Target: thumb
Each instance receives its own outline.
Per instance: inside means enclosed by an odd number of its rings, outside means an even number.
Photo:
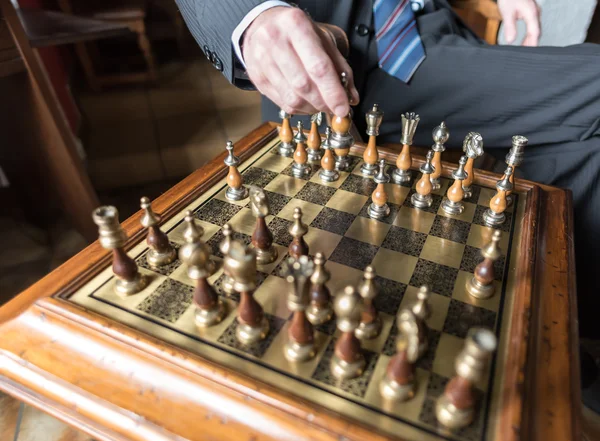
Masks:
[[[504,28],[504,35],[507,43],[511,43],[515,40],[516,36],[516,15],[513,13],[506,17],[503,22]]]

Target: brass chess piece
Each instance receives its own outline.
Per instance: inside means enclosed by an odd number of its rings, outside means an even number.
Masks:
[[[381,125],[384,114],[379,108],[378,104],[374,104],[372,109],[366,114],[367,129],[366,133],[369,137],[368,143],[363,155],[363,160],[364,162],[360,170],[363,175],[368,176],[374,176],[378,169],[377,165],[379,160],[379,156],[376,143],[376,138],[379,134],[379,129]]]
[[[379,292],[375,282],[376,273],[372,266],[368,266],[365,270],[363,278],[358,287],[358,291],[363,300],[364,309],[363,309],[360,323],[355,332],[356,336],[362,340],[369,340],[377,337],[381,331],[382,325],[381,319],[374,305],[374,300]]]
[[[297,128],[297,133],[294,139],[296,146],[293,156],[294,161],[293,163],[291,172],[294,177],[301,178],[308,176],[311,171],[311,166],[307,163],[308,159],[308,155],[306,149],[306,144],[307,138],[304,133],[302,121],[298,121]]]
[[[410,149],[420,118],[418,114],[411,112],[402,115],[402,136],[401,141],[403,145],[402,151],[398,156],[396,163],[396,169],[392,174],[392,181],[397,184],[400,184],[409,182],[411,178],[411,173],[410,169],[412,165],[412,159]]]
[[[431,207],[433,200],[431,194],[433,187],[431,176],[435,170],[431,163],[434,156],[434,152],[430,150],[427,154],[426,161],[420,168],[422,175],[416,185],[416,192],[411,195],[411,203],[418,208],[426,208]]]
[[[307,151],[308,161],[311,162],[317,163],[321,160],[322,156],[321,143],[321,137],[318,128],[321,124],[323,119],[323,115],[322,111],[312,115],[311,118],[311,128],[308,137],[307,144],[308,148]]]
[[[310,290],[311,302],[307,312],[307,316],[310,322],[314,325],[319,325],[325,323],[331,319],[333,311],[330,292],[326,284],[331,277],[330,273],[325,267],[325,258],[322,252],[316,252],[314,259],[314,271],[310,278],[311,286]]]
[[[239,201],[248,197],[248,190],[243,184],[243,179],[237,168],[240,163],[240,159],[233,154],[234,147],[232,142],[228,140],[226,147],[228,155],[224,161],[225,165],[229,168],[228,174],[226,179],[228,186],[225,195],[227,200],[234,201]]]
[[[187,209],[184,220],[186,225],[184,230],[183,237],[186,242],[190,242],[200,241],[202,236],[204,235],[204,228],[196,222],[192,211]],[[207,265],[207,269],[209,273],[209,276],[214,274],[218,269],[218,265],[211,255]]]
[[[279,115],[282,120],[282,124],[279,133],[280,141],[281,141],[278,147],[278,151],[281,156],[288,157],[292,157],[295,147],[293,141],[294,136],[290,121],[291,115],[280,109]]]
[[[270,213],[270,208],[268,199],[265,192],[261,188],[254,186],[250,186],[250,203],[252,212],[256,219],[256,225],[252,237],[252,244],[256,251],[258,265],[270,264],[277,259],[278,255],[277,249],[273,246],[273,236],[266,223],[265,219]]]
[[[288,252],[291,257],[298,258],[303,255],[309,255],[309,248],[307,243],[305,242],[304,237],[308,231],[308,226],[302,222],[302,208],[296,207],[293,214],[294,221],[290,227],[289,232],[293,239],[288,248]]]
[[[484,260],[476,266],[473,277],[467,282],[466,287],[468,293],[476,298],[483,299],[487,299],[493,296],[495,288],[493,282],[495,278],[494,269],[494,264],[501,255],[499,244],[501,237],[501,231],[495,230],[490,241],[481,251]]]
[[[147,239],[147,243],[150,249],[146,255],[146,259],[149,265],[154,268],[167,265],[171,263],[176,259],[177,255],[175,248],[171,245],[168,236],[159,228],[160,218],[152,209],[150,199],[146,197],[142,197],[140,201],[141,207],[145,212],[141,219],[141,225],[148,229]]]
[[[385,171],[386,167],[384,158],[379,161],[379,170],[377,174],[374,178],[374,182],[378,184],[371,196],[372,202],[369,206],[368,211],[369,216],[374,219],[382,219],[390,214],[390,208],[387,203],[388,197],[384,185],[390,181],[389,175]]]
[[[497,339],[493,332],[484,328],[471,328],[468,333],[465,342],[464,348],[457,357],[455,363],[456,374],[446,386],[444,392],[438,399],[436,403],[436,416],[439,423],[448,428],[454,430],[468,426],[473,420],[475,412],[476,396],[474,392],[474,384],[481,380],[487,368],[490,359],[497,346]]]
[[[496,185],[497,193],[491,198],[488,209],[483,214],[483,220],[486,225],[492,227],[498,226],[503,224],[506,218],[505,211],[507,207],[507,193],[513,189],[513,184],[509,181],[513,173],[513,167],[508,166],[502,179],[498,181]]]
[[[429,303],[430,295],[430,290],[425,284],[419,288],[417,295],[417,300],[414,305],[410,309],[415,316],[419,325],[419,334],[418,357],[419,358],[423,357],[427,351],[429,342],[428,339],[428,326],[425,321],[431,317],[431,308]]]
[[[524,155],[524,150],[528,143],[528,140],[525,136],[517,135],[512,137],[512,147],[507,155],[505,159],[507,165],[513,167],[513,173],[510,177],[510,181],[514,189],[514,181],[515,169],[522,164],[523,159]],[[510,206],[513,202],[512,189],[506,192],[507,198],[507,206]]]
[[[339,178],[339,172],[335,168],[335,158],[333,154],[333,148],[331,145],[331,140],[332,132],[330,127],[327,127],[325,140],[322,145],[324,152],[323,156],[321,160],[321,169],[319,172],[319,176],[320,180],[326,183],[337,181]]]
[[[463,142],[463,150],[467,158],[467,162],[465,166],[465,172],[467,173],[467,177],[463,180],[462,185],[463,186],[464,198],[470,198],[472,195],[472,190],[471,186],[475,178],[474,167],[473,167],[475,159],[483,155],[483,140],[481,134],[474,132],[470,132],[465,138]]]
[[[444,121],[442,121],[439,126],[433,129],[432,135],[434,142],[432,149],[434,153],[432,160],[433,171],[430,177],[432,185],[432,190],[436,191],[440,189],[440,178],[443,171],[443,167],[441,159],[441,155],[446,149],[444,144],[448,141],[450,134]]]
[[[451,174],[455,181],[452,186],[448,189],[445,199],[442,202],[441,206],[444,212],[451,215],[460,215],[464,210],[464,205],[462,201],[464,194],[462,183],[467,177],[467,173],[465,171],[465,167],[467,160],[466,156],[461,156],[459,163],[458,169]]]
[[[219,245],[219,249],[225,257],[228,253],[233,239],[234,231],[230,224],[225,224],[222,228],[222,233],[224,237]],[[225,268],[224,269],[224,275],[222,285],[223,290],[226,294],[231,295],[235,293],[235,291],[233,287],[234,281],[230,275],[226,273]]]
[[[139,273],[137,263],[124,251],[124,246],[127,240],[127,237],[119,222],[117,208],[113,206],[102,206],[95,209],[92,215],[94,223],[99,227],[99,241],[101,246],[108,250],[112,250],[113,256],[112,268],[114,274],[117,278],[115,285],[115,290],[117,294],[124,296],[135,294],[144,289],[148,283],[148,278]]]
[[[352,124],[351,111],[348,115],[343,117],[334,115],[331,123],[332,131],[332,136],[330,141],[331,145],[334,149],[336,156],[335,168],[341,172],[347,170],[350,164],[350,161],[348,157],[350,147],[354,144],[354,139],[350,131]],[[341,78],[342,84],[347,91],[349,99],[351,100],[351,96],[348,90],[348,82],[346,73],[342,71]]]

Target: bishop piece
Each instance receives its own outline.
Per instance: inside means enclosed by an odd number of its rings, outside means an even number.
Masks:
[[[386,166],[384,158],[379,161],[379,170],[377,174],[374,178],[374,182],[378,184],[371,196],[372,202],[369,206],[368,211],[369,216],[374,219],[382,219],[390,214],[390,208],[387,203],[388,197],[384,185],[390,181],[389,175],[385,171]]]
[[[327,126],[326,131],[326,136],[325,140],[322,145],[324,152],[323,156],[321,160],[321,169],[319,172],[319,176],[320,180],[326,183],[337,181],[339,178],[339,172],[335,168],[335,159],[332,148],[331,143],[331,128]]]
[[[432,135],[434,142],[432,149],[434,153],[432,160],[433,172],[430,177],[432,185],[432,190],[436,191],[440,189],[440,176],[442,175],[443,169],[441,158],[441,154],[445,151],[445,144],[448,140],[450,134],[443,120],[433,131]]]
[[[229,168],[228,174],[226,179],[228,186],[228,188],[225,195],[228,200],[233,201],[239,201],[248,197],[248,191],[243,184],[242,177],[237,168],[240,163],[240,159],[233,154],[234,147],[232,142],[228,140],[226,147],[228,154],[224,162]]]
[[[302,121],[298,121],[297,129],[297,133],[294,139],[296,143],[296,148],[293,155],[294,162],[292,166],[292,174],[294,177],[301,178],[308,176],[311,171],[311,166],[307,163],[308,159],[306,148],[307,137],[304,133]]]
[[[280,139],[280,143],[278,149],[279,154],[285,157],[292,157],[294,150],[293,138],[294,136],[290,121],[291,115],[287,113],[280,109],[279,115],[282,120],[282,125],[279,134]]]
[[[311,127],[308,138],[307,143],[308,148],[307,152],[308,156],[308,161],[317,163],[321,160],[322,156],[321,143],[321,137],[318,128],[321,124],[323,119],[323,115],[322,111],[312,115],[311,118]]]
[[[270,208],[268,199],[266,193],[261,188],[254,186],[250,186],[250,203],[252,212],[256,219],[256,225],[252,237],[252,244],[256,251],[257,259],[257,264],[269,264],[273,262],[277,259],[278,253],[273,244],[273,236],[266,223],[265,219],[270,213]]]
[[[141,197],[141,208],[145,211],[141,219],[141,225],[148,229],[147,238],[147,243],[150,249],[146,256],[146,260],[151,267],[155,268],[167,265],[171,263],[176,259],[177,255],[175,248],[170,244],[168,236],[159,228],[160,218],[152,209],[150,199],[146,197]]]
[[[474,168],[473,167],[475,159],[483,155],[483,140],[481,134],[474,132],[470,132],[465,138],[463,144],[463,150],[468,159],[465,168],[467,176],[462,183],[464,195],[464,198],[470,198],[472,195],[472,190],[471,186],[475,178]]]
[[[378,104],[374,104],[372,109],[366,114],[367,131],[366,132],[369,137],[368,144],[364,152],[363,157],[364,162],[360,170],[363,175],[368,176],[374,176],[377,171],[377,165],[379,158],[376,142],[376,138],[379,134],[379,129],[381,125],[384,113],[379,108]]]
[[[427,154],[426,161],[420,168],[422,175],[416,186],[416,192],[411,195],[411,203],[418,208],[427,208],[431,206],[433,201],[431,194],[433,187],[431,175],[435,170],[431,163],[434,156],[434,152],[430,150]]]
[[[356,337],[355,332],[360,323],[362,312],[362,304],[361,299],[355,288],[351,286],[347,286],[342,293],[338,294],[335,299],[334,306],[335,313],[337,317],[337,327],[341,334],[336,342],[330,366],[332,375],[339,380],[345,380],[358,377],[363,373],[366,362],[361,350],[360,340]]]
[[[420,118],[418,114],[412,112],[402,115],[402,136],[401,141],[403,145],[402,151],[398,156],[396,163],[396,170],[393,172],[392,177],[393,182],[397,184],[408,183],[411,178],[411,173],[410,169],[412,165],[412,159],[410,149]]]
[[[288,248],[289,255],[295,258],[298,258],[303,255],[308,255],[309,251],[308,244],[305,242],[304,237],[308,231],[308,226],[302,222],[302,208],[296,207],[293,214],[294,221],[290,227],[289,232],[293,239]]]
[[[508,166],[502,179],[498,181],[496,185],[497,193],[491,198],[488,209],[483,213],[483,220],[486,225],[492,227],[502,225],[506,219],[506,215],[504,213],[507,207],[507,193],[513,189],[513,184],[509,181],[513,173],[513,167]]]
[[[332,131],[331,144],[335,151],[336,157],[336,169],[342,171],[347,170],[350,164],[350,161],[348,157],[350,147],[354,144],[354,139],[350,131],[352,124],[351,112],[346,116],[334,116],[331,123]],[[344,71],[341,75],[341,81],[348,94],[350,100],[351,96],[348,90],[348,84],[347,75]]]
[[[309,320],[313,325],[317,325],[325,323],[331,319],[333,312],[330,292],[326,284],[331,277],[330,273],[325,267],[325,258],[322,252],[316,252],[314,259],[314,271],[310,278],[311,284],[310,292],[311,302],[307,312],[307,316]]]
[[[492,297],[494,293],[494,286],[493,282],[495,278],[494,269],[494,264],[501,255],[499,244],[501,237],[501,232],[495,229],[491,241],[481,251],[484,260],[476,266],[474,273],[474,277],[469,280],[466,285],[467,292],[475,298],[484,299]]]
[[[356,335],[359,339],[364,340],[372,339],[378,336],[381,331],[382,323],[374,304],[374,300],[378,293],[378,289],[375,282],[376,273],[372,266],[368,266],[365,270],[363,278],[358,287],[358,291],[363,300],[364,309],[363,309],[360,323],[355,332]]]
[[[447,194],[441,205],[442,209],[448,214],[453,215],[459,215],[465,210],[462,201],[464,194],[462,183],[468,176],[464,169],[467,162],[466,156],[462,156],[459,161],[459,166],[457,170],[452,173],[452,176],[455,180],[452,186],[448,189]]]

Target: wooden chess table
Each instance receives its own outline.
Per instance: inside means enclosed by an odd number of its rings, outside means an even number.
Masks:
[[[580,439],[580,405],[572,210],[570,192],[517,179],[515,183],[515,200],[502,227],[501,256],[496,273],[496,295],[483,301],[466,295],[464,287],[480,259],[480,250],[492,232],[480,219],[500,176],[478,170],[472,194],[462,215],[448,216],[438,209],[457,165],[445,163],[441,189],[435,193],[433,207],[417,211],[409,202],[423,157],[413,159],[413,180],[406,185],[387,184],[391,216],[378,222],[364,215],[375,183],[358,172],[365,146],[359,143],[351,148],[351,166],[335,183],[323,184],[314,172],[302,180],[290,176],[291,159],[276,154],[278,128],[272,123],[262,125],[235,145],[245,183],[265,188],[273,211],[267,220],[279,252],[278,261],[258,267],[256,299],[263,307],[270,324],[270,336],[252,347],[242,347],[234,338],[238,297],[222,295],[230,314],[218,325],[200,330],[193,321],[192,284],[179,260],[154,271],[146,261],[145,229],[140,225],[141,211],[122,223],[129,238],[126,249],[151,282],[142,292],[124,298],[115,293],[110,254],[97,241],[0,309],[0,389],[84,431],[99,440],[300,440],[571,440]],[[290,239],[287,232],[294,206],[301,206],[310,231],[306,237],[311,253],[323,251],[332,277],[328,285],[333,293],[360,280],[365,265],[374,265],[381,291],[375,302],[383,321],[381,336],[363,344],[368,367],[360,378],[337,383],[327,371],[337,330],[331,322],[316,328],[317,357],[298,366],[285,360],[282,351],[290,316],[285,300],[288,288],[280,272]],[[248,243],[255,223],[246,200],[230,202],[225,198],[225,152],[151,203],[174,247],[181,246],[184,212],[192,209],[217,260],[222,225],[231,224],[241,240]],[[417,365],[417,393],[412,400],[397,404],[386,403],[377,391],[396,341],[395,317],[399,309],[415,300],[418,287],[425,283],[431,285],[433,313],[429,320],[429,349]],[[461,349],[469,327],[486,326],[497,335],[498,347],[483,381],[477,383],[477,414],[471,427],[452,432],[437,425],[433,406],[454,372],[454,359]],[[393,165],[397,153],[381,148],[380,157]],[[209,279],[219,293],[222,277],[219,271]]]

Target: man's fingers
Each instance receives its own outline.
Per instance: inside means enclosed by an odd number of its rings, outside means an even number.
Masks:
[[[360,99],[358,92],[355,86],[353,72],[346,60],[342,55],[335,45],[325,36],[324,44],[328,54],[329,54],[336,67],[337,72],[346,72],[347,76],[348,84],[348,89],[352,97],[350,104],[352,105],[356,105],[359,103]]]
[[[516,13],[514,10],[509,16],[505,17],[503,22],[504,28],[504,33],[507,43],[511,43],[515,40],[516,36]]]
[[[539,11],[536,4],[532,1],[528,7],[524,7],[521,13],[523,19],[526,25],[527,32],[525,40],[523,42],[523,46],[537,46],[539,42],[540,32],[540,26]]]

